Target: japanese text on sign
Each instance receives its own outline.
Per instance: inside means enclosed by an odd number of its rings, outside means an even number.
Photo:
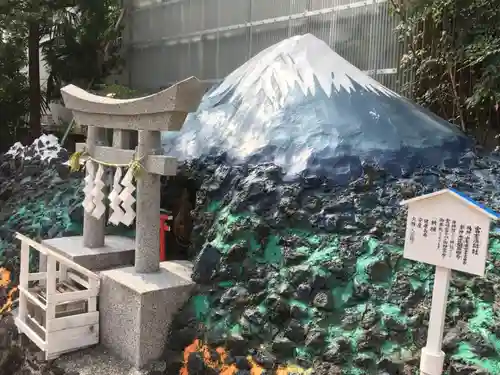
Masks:
[[[461,271],[480,276],[484,275],[488,250],[488,243],[491,221],[497,217],[486,209],[471,203],[465,198],[450,190],[446,189],[439,192],[429,194],[404,201],[403,205],[408,207],[404,248],[403,256],[408,259],[450,269]]]
[[[454,257],[462,262],[463,265],[467,265],[469,255],[477,256],[481,247],[480,236],[482,229],[479,225],[458,224],[456,220],[444,217],[432,218],[425,218],[412,216],[410,224],[411,228],[410,242],[414,243],[419,236],[431,240],[436,243],[433,250],[439,253],[443,259],[447,257]],[[430,230],[427,229],[430,221]]]

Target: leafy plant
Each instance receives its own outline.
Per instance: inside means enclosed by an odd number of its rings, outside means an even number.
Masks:
[[[97,95],[106,96],[115,98],[120,99],[129,99],[138,97],[139,93],[137,91],[125,86],[117,84],[104,84],[95,87],[92,91]]]
[[[41,114],[50,100],[59,97],[60,86],[64,83],[72,83],[91,86],[93,82],[100,82],[119,66],[119,39],[123,14],[118,0],[1,0],[0,5],[0,37],[7,34],[20,43],[14,44],[23,52],[28,51],[27,58],[23,60],[28,69],[28,78],[29,86],[27,101],[29,108],[29,133],[31,140],[41,134]],[[42,92],[40,85],[40,47],[45,58],[50,74],[46,91]]]
[[[489,145],[489,140],[499,132],[500,74],[500,9],[498,1],[484,0],[416,0],[409,1],[391,0],[394,12],[398,14],[401,21],[396,31],[406,51],[401,61],[401,66],[411,78],[406,84],[405,90],[416,100],[442,117],[454,123],[464,131],[476,137],[480,143]]]
[[[62,9],[54,14],[54,21],[48,33],[45,41],[41,44],[43,55],[49,69],[49,76],[47,90],[48,100],[55,100],[60,98],[60,87],[68,83],[72,83],[89,90],[95,85],[104,83],[104,79],[121,67],[123,62],[120,56],[122,22],[124,13],[118,0],[80,0],[75,7]]]
[[[0,123],[0,152],[11,145],[18,135],[18,131],[26,128],[26,117],[29,108],[28,95],[28,83],[26,75],[22,71],[26,64],[26,57],[23,38],[17,33],[15,24],[7,24],[4,19],[0,16]]]

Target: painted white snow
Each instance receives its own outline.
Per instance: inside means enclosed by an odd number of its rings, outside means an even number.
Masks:
[[[205,126],[200,129],[191,127],[188,120],[184,127],[182,136],[179,140],[184,155],[194,158],[203,153],[195,139],[212,139],[215,131],[231,151],[232,155],[241,159],[245,159],[272,142],[280,144],[280,139],[285,140],[293,136],[296,143],[310,143],[311,123],[303,124],[304,129],[293,130],[289,127],[275,127],[270,125],[286,105],[293,107],[298,97],[291,92],[298,87],[302,90],[303,94],[314,96],[321,93],[316,90],[322,90],[329,98],[335,92],[343,89],[350,93],[356,90],[353,81],[363,88],[378,95],[399,96],[364,73],[337,54],[324,42],[311,34],[305,34],[286,39],[264,50],[227,76],[220,85],[208,94],[208,99],[224,96],[224,102],[235,104],[235,111],[231,117],[227,118],[226,108],[218,112],[216,107],[198,113],[199,119]],[[288,159],[280,161],[293,166],[293,171],[303,170],[311,154],[311,150],[303,150],[290,159],[290,155],[276,157]],[[255,120],[251,128],[241,129],[241,119],[245,118],[251,113]],[[373,116],[378,117],[378,113],[374,112]],[[224,123],[223,128],[218,125]]]
[[[308,33],[284,40],[264,50],[231,73],[217,86],[207,93],[197,112],[189,115],[181,131],[162,133],[165,153],[183,160],[190,160],[222,150],[231,160],[254,163],[271,162],[283,168],[287,178],[296,176],[307,170],[338,174],[342,178],[349,173],[352,164],[356,173],[356,163],[372,163],[393,168],[398,162],[405,171],[413,162],[424,158],[425,148],[440,146],[446,141],[456,141],[463,136],[455,128],[385,87],[338,55],[323,41]],[[405,160],[393,160],[395,153],[408,148],[422,150],[422,154],[409,154]],[[331,165],[333,160],[345,157],[339,166]],[[442,162],[440,156],[433,156],[436,165]]]
[[[30,160],[34,157],[39,156],[41,160],[49,162],[53,159],[56,158],[61,149],[59,142],[57,137],[51,134],[47,135],[43,134],[43,135],[36,139],[31,145],[27,146],[22,145],[19,141],[12,145],[6,153],[7,155],[11,155],[15,157],[21,157],[26,160]]]
[[[329,98],[335,90],[346,89],[349,93],[355,90],[351,80],[353,80],[365,89],[377,93],[381,93],[391,96],[400,96],[373,79],[351,64],[335,52],[323,41],[311,34],[306,34],[289,38],[264,50],[226,77],[219,87],[211,93],[212,98],[236,86],[235,97],[245,97],[245,93],[262,90],[272,102],[277,98],[277,91],[273,84],[279,86],[280,98],[285,98],[296,83],[306,95],[315,95],[317,87],[316,81]]]

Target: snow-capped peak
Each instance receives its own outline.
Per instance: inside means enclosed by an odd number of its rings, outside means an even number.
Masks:
[[[320,40],[309,34],[291,38],[267,49],[227,76],[222,83],[205,95],[197,112],[189,116],[180,132],[164,136],[165,153],[184,161],[221,152],[229,163],[274,163],[282,168],[287,177],[291,179],[303,174],[328,177],[342,184],[361,175],[363,165],[372,165],[398,175],[414,170],[415,166],[440,165],[458,160],[469,147],[469,140],[452,125],[386,88],[347,62]]]
[[[311,34],[306,34],[293,37],[285,40],[264,50],[230,74],[209,96],[213,97],[226,92],[232,88],[236,88],[235,97],[244,96],[251,87],[251,92],[263,90],[268,98],[272,99],[278,95],[283,99],[296,84],[301,88],[305,95],[315,95],[317,87],[316,80],[326,95],[330,98],[334,90],[338,91],[342,88],[350,92],[355,89],[351,81],[354,81],[367,90],[377,93],[383,93],[390,96],[399,96],[364,73],[337,54],[324,42]],[[277,88],[280,92],[276,92]]]

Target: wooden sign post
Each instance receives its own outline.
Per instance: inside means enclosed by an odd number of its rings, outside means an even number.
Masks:
[[[404,250],[404,258],[430,264],[436,266],[433,294],[426,346],[422,349],[420,367],[421,375],[442,375],[444,361],[444,354],[441,349],[451,271],[456,270],[480,276],[484,276],[488,245],[490,222],[499,218],[498,214],[476,202],[460,192],[450,189],[445,189],[440,191],[403,201],[401,205],[408,206],[408,211]]]

